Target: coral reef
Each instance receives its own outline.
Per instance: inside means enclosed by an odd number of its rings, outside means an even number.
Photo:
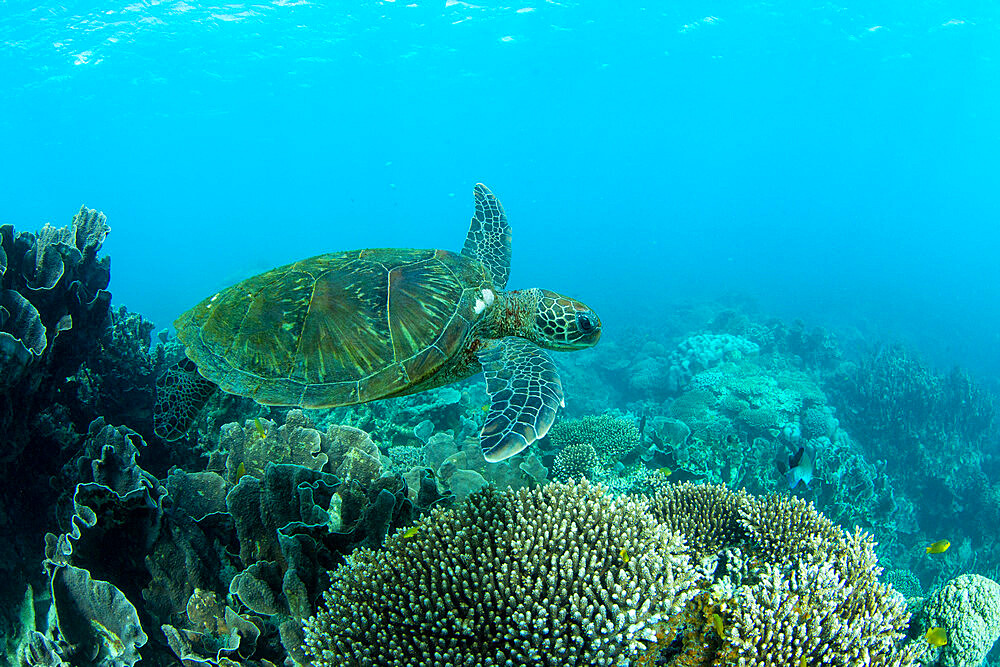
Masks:
[[[939,372],[901,346],[871,346],[857,335],[849,352],[827,331],[706,304],[679,309],[658,325],[619,331],[583,354],[556,358],[566,391],[566,409],[547,437],[508,462],[486,463],[477,438],[489,405],[481,382],[470,381],[411,396],[322,411],[287,410],[216,392],[189,431],[168,445],[153,433],[154,381],[184,358],[183,346],[139,315],[110,304],[108,258],[98,256],[108,228],[102,214],[83,208],[69,226],[25,233],[0,225],[0,526],[10,538],[0,543],[0,626],[7,663],[25,665],[217,665],[459,663],[610,664],[684,667],[718,665],[975,664],[998,635],[997,585],[978,575],[1000,573],[1000,460],[997,398],[962,370]],[[806,456],[813,469],[791,490],[785,470]],[[930,627],[943,627],[948,643],[934,648],[923,637]],[[954,544],[946,553],[926,554],[925,545],[946,537]],[[907,644],[903,596],[916,613]],[[888,575],[882,581],[872,538],[875,534]]]
[[[894,479],[893,484],[911,499],[933,498],[937,511],[923,513],[907,531],[913,536],[906,540],[911,546],[936,540],[938,535],[950,535],[958,524],[967,538],[977,546],[973,559],[984,564],[1000,562],[1000,541],[996,537],[995,525],[1000,519],[1000,502],[995,480],[1000,476],[1000,458],[994,446],[1000,436],[997,398],[959,369],[939,374],[909,349],[896,345],[878,347],[856,362],[844,362],[830,378],[829,391],[839,409],[838,416],[862,445],[868,460],[885,460],[885,471],[881,477]],[[914,552],[900,549],[892,555],[897,566],[912,569],[927,587],[939,586],[958,572],[944,562],[912,557]],[[971,569],[972,559],[965,559]]]
[[[373,439],[386,447],[426,443],[433,433],[450,432],[456,440],[461,440],[467,435],[477,434],[484,421],[489,400],[482,382],[469,380],[419,394],[323,411],[323,418],[317,421],[320,428],[326,427],[327,422],[355,426],[371,434]]]
[[[350,550],[363,546],[378,548],[389,531],[411,521],[420,511],[440,499],[433,486],[420,485],[413,497],[399,475],[383,475],[378,450],[367,433],[351,427],[331,425],[322,433],[298,411],[290,411],[284,424],[258,419],[226,427],[228,456],[212,458],[222,466],[218,472],[173,470],[163,483],[138,465],[139,453],[147,447],[139,433],[95,419],[78,454],[61,471],[61,484],[75,488],[64,533],[45,536],[45,551],[50,583],[53,622],[32,633],[23,634],[11,651],[25,664],[132,664],[141,657],[144,664],[175,664],[173,656],[187,664],[222,665],[237,660],[252,665],[279,664],[288,656],[303,662],[301,621],[313,613],[321,592],[329,586],[328,574]],[[259,466],[264,453],[297,461]],[[84,584],[99,591],[100,608],[83,593]],[[81,613],[102,625],[78,622]]]
[[[5,404],[0,412],[0,426],[6,435],[0,461],[12,461],[28,442],[31,425],[25,412],[37,405],[40,412],[48,409],[47,400],[53,397],[47,381],[51,375],[71,376],[89,351],[92,338],[100,337],[108,317],[111,296],[107,289],[110,278],[110,259],[96,256],[110,229],[103,214],[82,207],[69,226],[57,228],[47,225],[37,232],[15,232],[11,225],[0,226],[0,375],[0,388]],[[14,395],[18,400],[18,410],[12,410]]]
[[[623,497],[613,499],[585,482],[578,485],[551,484],[534,491],[486,491],[472,496],[459,508],[435,513],[415,528],[393,536],[382,551],[354,551],[347,564],[335,571],[321,610],[305,624],[306,654],[319,667],[348,664],[369,665],[569,664],[614,665],[655,637],[655,625],[678,611],[689,596],[695,578],[678,538],[653,520],[644,501]]]
[[[669,393],[677,393],[685,388],[694,375],[711,368],[725,361],[737,361],[746,357],[751,357],[759,354],[759,345],[742,337],[726,333],[718,334],[700,333],[688,337],[679,344],[668,360],[668,367],[665,374],[658,377],[658,381],[665,384]],[[644,377],[641,372],[637,377]]]
[[[734,363],[724,362],[691,378],[688,389],[667,404],[669,417],[654,414],[646,420],[647,442],[640,457],[650,468],[666,467],[675,472],[673,479],[696,479],[746,488],[756,494],[783,492],[789,488],[786,462],[800,449],[809,456],[814,468],[804,484],[798,485],[794,492],[815,500],[834,520],[878,531],[886,543],[894,539],[898,531],[914,532],[916,525],[912,507],[903,502],[882,471],[883,464],[866,457],[862,446],[843,429],[817,380],[804,371],[787,367],[779,360],[757,357]]]
[[[113,428],[99,419],[92,423],[81,454],[67,466],[67,474],[78,479],[72,499],[73,508],[66,534],[45,537],[45,567],[48,574],[52,611],[47,628],[33,631],[26,650],[39,665],[50,659],[84,665],[132,665],[140,659],[139,649],[148,642],[138,612],[132,600],[140,599],[138,587],[122,584],[123,574],[141,569],[142,552],[151,547],[162,523],[165,490],[135,463],[142,437],[125,427]]]

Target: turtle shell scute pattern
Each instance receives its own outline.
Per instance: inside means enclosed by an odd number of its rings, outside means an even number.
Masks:
[[[178,336],[202,374],[228,392],[251,397],[263,404],[326,407],[362,402],[399,394],[432,376],[462,348],[480,314],[475,313],[475,301],[483,289],[493,288],[486,270],[479,261],[443,250],[371,249],[322,255],[278,268],[241,282],[201,302],[177,320]]]

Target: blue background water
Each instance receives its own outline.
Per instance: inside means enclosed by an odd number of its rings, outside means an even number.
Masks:
[[[984,375],[1000,375],[1000,272],[997,267],[1000,212],[1000,10],[991,2],[716,3],[524,3],[519,4],[278,2],[211,6],[186,2],[86,3],[0,2],[0,220],[24,229],[67,222],[82,202],[110,217],[114,299],[165,325],[194,302],[233,281],[278,264],[326,251],[384,246],[461,248],[475,180],[490,184],[505,205],[515,231],[513,287],[539,285],[579,296],[600,311],[608,327],[668,319],[676,303],[735,293],[750,296],[774,314],[911,341],[939,364],[963,363]]]

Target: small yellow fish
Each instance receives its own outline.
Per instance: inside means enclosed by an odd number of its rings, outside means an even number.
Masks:
[[[712,623],[715,630],[718,636],[722,639],[724,632],[724,625],[722,617],[718,613],[713,613],[711,616]]]
[[[925,638],[930,645],[935,646],[943,646],[947,644],[947,636],[944,628],[938,627],[932,627],[925,633]]]
[[[259,436],[262,440],[266,438],[266,430],[258,416],[256,417],[254,419],[254,424],[257,432]]]
[[[658,472],[665,477],[669,477],[672,473],[673,471],[668,467],[661,467]]]
[[[949,549],[951,543],[947,540],[939,540],[926,547],[926,553],[931,554],[936,554],[943,553]]]
[[[620,551],[620,556],[624,561],[626,564],[630,562],[631,558],[631,557],[628,551],[624,548],[623,547]]]
[[[236,474],[236,480],[238,483],[240,479],[247,474],[246,468],[245,467],[244,462],[241,461],[237,469]]]
[[[412,526],[406,530],[402,535],[402,539],[408,539],[413,537],[419,532],[419,528],[416,526]]]

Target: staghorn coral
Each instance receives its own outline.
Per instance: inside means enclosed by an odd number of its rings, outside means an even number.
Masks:
[[[742,506],[742,520],[747,532],[747,537],[755,552],[760,554],[768,563],[792,565],[804,560],[820,560],[829,545],[837,540],[843,530],[814,509],[814,505],[796,497],[774,495]]]
[[[554,483],[538,489],[500,492],[490,489],[472,496],[457,509],[435,512],[417,528],[391,537],[384,551],[358,550],[332,576],[333,584],[320,611],[305,624],[305,652],[317,667],[351,664],[372,666],[620,664],[645,641],[655,638],[655,624],[677,612],[691,594],[695,578],[678,538],[649,515],[647,502],[636,498],[612,497],[585,482],[578,485]]]
[[[592,445],[603,465],[612,464],[640,444],[640,432],[634,419],[630,417],[621,417],[607,413],[597,416],[588,416],[581,419],[564,420],[553,425],[548,434],[550,441],[558,447],[578,443],[584,443]]]
[[[640,657],[639,664],[677,667],[734,665],[788,666],[851,665],[913,665],[914,653],[901,644],[909,619],[904,599],[890,585],[879,581],[880,572],[871,537],[859,530],[847,534],[800,499],[776,497],[761,499],[717,485],[684,484],[658,491],[652,508],[662,514],[664,522],[683,536],[695,555],[717,556],[712,582],[691,599],[671,626],[662,626],[654,645]]]
[[[748,533],[743,521],[743,515],[751,500],[745,492],[733,492],[721,485],[683,483],[665,485],[652,498],[652,510],[655,517],[674,532],[683,535],[694,559],[699,560],[704,557],[716,555],[727,546],[742,543]]]
[[[584,478],[590,479],[599,464],[598,456],[593,446],[585,443],[574,443],[566,446],[559,451],[553,464],[553,481],[559,481]]]
[[[860,531],[840,535],[827,545],[820,558],[800,561],[793,569],[768,563],[755,582],[738,588],[733,598],[720,606],[721,615],[725,620],[721,653],[730,664],[750,664],[774,667],[790,665],[830,665],[848,667],[859,665],[913,665],[913,653],[908,649],[898,647],[910,620],[904,599],[889,586],[878,581],[882,569],[878,567],[872,538]]]

